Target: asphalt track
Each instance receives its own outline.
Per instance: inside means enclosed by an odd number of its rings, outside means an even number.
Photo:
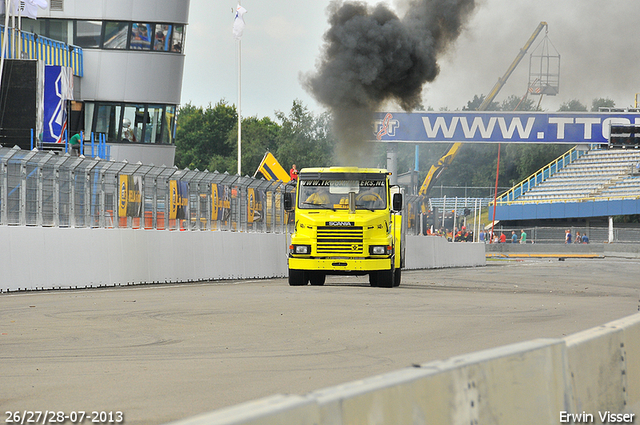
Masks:
[[[65,290],[0,294],[0,410],[5,424],[8,411],[123,411],[126,424],[159,424],[276,393],[303,394],[313,390],[438,359],[540,337],[561,337],[638,312],[640,295],[640,261],[619,259],[555,259],[489,260],[487,267],[404,272],[400,288],[369,288],[366,278],[331,277],[324,287],[290,287],[284,279],[145,286],[87,290]]]

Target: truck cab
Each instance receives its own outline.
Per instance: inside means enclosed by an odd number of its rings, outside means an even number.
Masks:
[[[382,169],[347,167],[331,167],[327,168],[308,168],[300,170],[296,189],[295,204],[292,196],[285,196],[285,209],[296,211],[288,257],[289,281],[291,286],[307,285],[323,285],[327,275],[368,275],[371,286],[389,287],[398,286],[401,280],[401,269],[404,264],[404,256],[402,228],[402,195],[397,187],[389,185],[389,171]]]

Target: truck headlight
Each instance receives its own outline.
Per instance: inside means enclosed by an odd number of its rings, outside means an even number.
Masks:
[[[369,247],[369,251],[370,255],[386,255],[391,253],[394,247],[382,245],[372,245]]]
[[[309,245],[291,245],[291,252],[294,254],[310,254],[311,252],[311,246]]]

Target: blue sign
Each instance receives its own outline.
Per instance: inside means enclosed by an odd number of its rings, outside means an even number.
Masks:
[[[587,113],[575,112],[560,113],[480,112],[461,112],[422,112],[406,113],[402,112],[376,113],[374,121],[373,141],[423,143],[444,142],[448,143],[461,142],[503,143],[608,144],[611,125],[640,124],[640,113],[624,112]]]

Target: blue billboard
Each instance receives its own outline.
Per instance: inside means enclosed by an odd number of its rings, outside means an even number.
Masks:
[[[583,113],[579,112],[553,113],[529,112],[458,112],[383,112],[375,114],[372,141],[419,143],[431,143],[438,142],[453,143],[457,142],[468,143],[500,143],[605,144],[609,143],[611,125],[626,125],[631,124],[640,125],[640,113],[622,112]]]

